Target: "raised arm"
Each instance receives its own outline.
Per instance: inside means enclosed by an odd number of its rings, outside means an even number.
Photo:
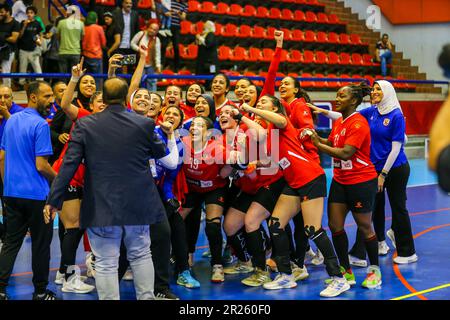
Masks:
[[[269,94],[274,95],[275,91],[276,75],[279,68],[281,58],[282,46],[283,48],[284,31],[275,31],[275,35],[276,47],[273,59],[270,64],[269,68],[260,97],[264,96],[265,94]]]
[[[139,54],[140,56],[139,61],[131,80],[127,96],[127,102],[130,103],[131,96],[135,90],[136,91],[140,86],[140,84],[144,71],[145,64],[147,56],[147,47],[146,47],[142,45],[139,48]]]
[[[256,132],[256,138],[253,134],[251,135],[253,139],[259,142],[264,141],[267,137],[267,131],[260,125],[254,121],[247,117],[243,115],[237,109],[233,109],[233,117],[238,120],[245,124],[248,128],[252,130],[251,132]]]
[[[246,105],[241,109],[243,110],[250,113],[254,113],[254,114],[259,116],[265,120],[271,123],[276,127],[280,129],[284,129],[287,125],[287,120],[284,116],[274,112],[255,108]]]
[[[72,71],[72,76],[66,89],[63,95],[61,102],[61,107],[65,114],[74,122],[77,118],[79,109],[71,103],[74,97],[75,89],[79,80],[86,70],[83,70],[84,57],[82,57],[79,64],[75,66],[73,66]]]
[[[342,117],[342,114],[338,112],[321,108],[314,105],[310,103],[307,103],[307,106],[312,109],[315,114],[322,114],[328,118],[334,121]]]

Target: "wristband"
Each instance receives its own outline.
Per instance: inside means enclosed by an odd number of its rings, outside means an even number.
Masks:
[[[383,171],[379,174],[385,178],[387,177],[388,173],[387,173]]]
[[[237,121],[241,121],[243,116],[241,113],[240,113],[233,115],[233,118],[237,120]]]
[[[78,82],[80,78],[81,77],[76,77],[72,76],[70,80],[70,82],[78,83]]]

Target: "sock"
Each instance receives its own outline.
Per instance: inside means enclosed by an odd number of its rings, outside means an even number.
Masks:
[[[266,270],[265,252],[263,235],[260,228],[259,230],[254,231],[246,234],[246,238],[247,242],[248,250],[252,258],[253,265],[263,270]]]
[[[344,267],[346,271],[351,269],[348,254],[348,238],[346,233],[345,230],[343,230],[332,234],[332,239],[334,247],[340,263],[340,265]]]
[[[315,232],[313,236],[311,237],[317,247],[321,252],[324,257],[324,263],[329,276],[332,276],[341,278],[343,277],[339,269],[339,266],[337,258],[333,249],[333,246],[326,233],[321,227],[319,230]]]
[[[201,206],[194,208],[185,219],[187,241],[189,253],[194,253],[195,251],[199,233],[201,220],[201,214],[202,210]]]
[[[235,255],[237,256],[240,261],[245,262],[249,261],[250,257],[247,251],[245,235],[245,231],[243,227],[242,229],[238,231],[235,235],[229,236],[228,235],[227,240],[230,245],[234,251]]]
[[[365,245],[369,260],[370,264],[370,265],[374,265],[378,266],[379,264],[378,247],[378,243],[376,235],[373,236],[367,239],[365,239]]]
[[[66,232],[64,236],[62,247],[62,254],[61,259],[63,266],[63,270],[59,271],[65,273],[65,279],[67,280],[75,271],[74,269],[69,275],[67,272],[67,267],[75,265],[76,257],[76,252],[83,233],[79,228],[72,228],[70,229],[66,229]]]
[[[286,231],[280,228],[279,219],[271,217],[271,226],[270,224],[269,229],[273,242],[273,247],[276,248],[277,255],[274,258],[279,272],[289,274],[293,274],[290,265],[290,254],[289,239]]]
[[[205,232],[207,236],[210,248],[211,254],[211,264],[212,266],[217,264],[222,265],[222,235],[221,230],[220,217],[215,219],[206,219]],[[219,224],[213,221],[219,219]]]
[[[297,258],[296,254],[296,250],[294,242],[294,238],[292,229],[289,223],[288,223],[285,228],[286,234],[288,239],[289,247],[289,256],[291,261],[295,261]]]
[[[305,259],[306,251],[308,251],[309,245],[308,237],[306,235],[304,229],[303,219],[299,220],[294,219],[295,228],[294,235],[295,245],[296,257],[295,261],[297,265],[301,268],[303,268]],[[299,213],[296,217],[301,215],[301,213]]]

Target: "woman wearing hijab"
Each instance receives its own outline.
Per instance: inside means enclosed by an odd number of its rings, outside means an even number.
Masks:
[[[196,68],[196,74],[212,74],[216,73],[218,61],[217,46],[218,46],[215,35],[215,30],[216,30],[214,22],[209,20],[204,23],[202,34],[196,34],[196,42],[198,45],[198,56]]]
[[[394,88],[391,83],[384,80],[375,81],[371,95],[371,99],[373,106],[359,111],[369,121],[371,136],[371,160],[378,174],[378,191],[375,201],[373,216],[374,226],[379,243],[379,254],[384,255],[390,250],[385,241],[385,196],[384,189],[386,189],[392,211],[392,228],[386,232],[397,250],[398,256],[393,259],[396,264],[406,264],[415,262],[419,259],[416,254],[409,215],[406,205],[406,188],[410,173],[410,167],[403,146],[406,141],[405,128],[405,120]],[[358,234],[357,240],[349,254],[359,259],[351,259],[353,265],[365,266],[365,251],[362,239]],[[324,114],[334,120],[340,117],[340,113],[314,107],[315,110]]]

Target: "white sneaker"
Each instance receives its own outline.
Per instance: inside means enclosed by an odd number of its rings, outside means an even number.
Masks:
[[[58,270],[55,278],[54,283],[58,285],[63,285],[63,284],[65,280],[65,274],[59,272],[59,270]],[[80,280],[84,282],[88,279],[87,278],[86,276],[80,276]]]
[[[166,37],[167,36],[166,31],[167,30],[159,30],[158,32],[161,36]]]
[[[320,250],[317,250],[317,254],[315,256],[311,261],[312,264],[315,265],[319,265],[323,264],[324,260],[324,258]]]
[[[387,255],[390,250],[389,246],[387,245],[386,241],[380,241],[382,242],[378,242],[378,254],[381,255]]]
[[[358,258],[351,255],[349,255],[350,266],[351,265],[358,267],[367,267],[368,265],[366,260],[362,260]]]
[[[76,274],[74,274],[66,281],[64,281],[62,289],[63,292],[68,292],[84,294],[89,293],[95,289],[95,287],[91,285],[87,284],[80,280],[80,276]]]
[[[327,288],[320,292],[320,296],[329,298],[334,297],[335,297],[346,291],[350,289],[350,285],[348,283],[345,278],[343,278],[333,277],[331,282],[327,287]]]
[[[224,273],[228,275],[235,274],[243,274],[253,272],[254,269],[252,265],[252,262],[250,261],[245,262],[238,260],[236,263],[231,265],[224,268]]]
[[[408,257],[404,257],[398,256],[393,259],[393,261],[397,264],[406,264],[413,263],[417,261],[418,261],[418,256],[415,254],[412,255]]]
[[[294,281],[298,281],[303,280],[309,277],[309,274],[307,270],[305,265],[301,268],[293,262],[291,260],[291,264],[292,274],[294,277]]]
[[[310,261],[317,256],[316,255],[316,254],[312,248],[310,246],[310,249],[306,252],[305,257],[305,261]]]
[[[133,274],[131,268],[129,267],[123,277],[122,280],[129,281],[133,281]]]
[[[86,260],[85,260],[87,271],[87,276],[93,278],[95,277],[95,258],[92,252],[89,252],[86,256]]]
[[[211,282],[215,283],[219,283],[224,282],[224,269],[222,265],[218,265],[218,264],[213,266],[211,276]]]
[[[298,285],[297,284],[294,279],[294,275],[292,274],[290,275],[281,273],[271,282],[266,283],[262,286],[266,289],[271,290],[285,289],[294,288]]]
[[[172,37],[173,35],[171,31],[172,30],[166,29],[165,31],[167,36]]]
[[[386,234],[391,241],[394,248],[396,248],[395,235],[393,230],[391,229],[389,229],[386,233]]]

